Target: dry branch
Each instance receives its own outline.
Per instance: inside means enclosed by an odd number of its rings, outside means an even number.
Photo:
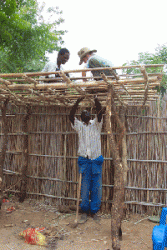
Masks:
[[[87,95],[87,93],[80,88],[75,85],[73,87],[75,88],[78,93],[85,96],[85,98],[86,96],[88,100],[92,103],[93,103],[93,106],[94,104],[95,103],[91,100],[93,99],[90,99]],[[63,79],[67,84],[69,87],[72,83],[71,80],[62,72],[61,71],[59,72],[60,76],[62,76]]]
[[[35,86],[39,83],[37,81],[30,77],[29,77],[25,74],[23,74],[23,80],[25,78],[26,81],[30,83],[33,83],[35,88],[37,87]]]
[[[28,148],[28,121],[30,117],[31,113],[31,108],[29,105],[27,108],[27,115],[25,115],[23,122],[23,130],[25,134],[24,137],[23,154],[23,164],[24,164],[22,169],[21,184],[20,196],[19,201],[22,202],[24,201],[26,197],[27,183],[27,176],[28,162],[28,153],[29,155]]]
[[[8,102],[9,104],[9,99],[6,99],[6,100],[3,104],[1,108],[2,116],[2,122],[4,133],[2,149],[0,160],[0,209],[1,209],[3,197],[4,180],[3,175],[3,170],[4,166],[5,158],[7,147],[7,136],[9,128],[8,118],[6,117],[6,113]]]
[[[126,102],[125,104],[124,102],[120,96],[119,97],[119,93],[118,95],[114,90],[113,84],[110,82],[108,80],[104,73],[101,74],[104,81],[109,85],[111,85],[114,92],[115,97],[116,97],[121,104],[121,105],[126,106]]]
[[[148,79],[148,75],[144,66],[142,66],[140,70],[141,70],[141,74],[142,72],[145,80],[145,90],[143,104],[142,106],[144,106],[148,97],[148,90],[149,86]]]

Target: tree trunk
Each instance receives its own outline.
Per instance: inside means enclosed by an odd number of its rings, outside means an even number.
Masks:
[[[27,181],[27,177],[28,161],[28,154],[29,156],[28,147],[28,121],[30,117],[31,113],[31,109],[30,106],[27,106],[27,113],[24,118],[23,123],[23,132],[25,133],[24,137],[23,152],[23,165],[22,169],[21,184],[19,198],[20,196],[19,201],[22,202],[24,201],[26,197]]]
[[[9,127],[8,120],[6,116],[7,104],[8,106],[9,99],[7,99],[4,103],[4,104],[1,109],[2,113],[2,130],[4,134],[3,139],[2,150],[0,160],[0,209],[1,209],[3,197],[4,182],[3,173],[4,164],[5,158],[7,147],[7,139]]]
[[[121,225],[121,221],[123,216],[124,202],[124,184],[123,171],[123,167],[119,154],[119,150],[118,145],[117,145],[113,135],[111,123],[111,105],[112,103],[114,109],[112,110],[116,110],[112,95],[113,91],[111,87],[110,87],[108,92],[106,108],[106,127],[109,138],[110,144],[112,151],[112,155],[114,167],[114,187],[113,202],[111,212],[111,226],[112,244],[113,250],[120,250],[120,240],[119,236],[120,236]],[[115,115],[117,115],[116,112]],[[119,117],[116,118],[119,119]]]

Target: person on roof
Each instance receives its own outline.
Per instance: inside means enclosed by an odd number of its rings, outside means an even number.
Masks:
[[[94,98],[96,109],[96,116],[92,121],[91,114],[86,110],[82,111],[81,116],[81,120],[79,120],[75,117],[75,113],[79,104],[85,97],[80,97],[82,98],[78,98],[71,110],[69,117],[72,127],[78,133],[79,141],[78,153],[79,157],[78,159],[79,173],[82,173],[81,194],[82,201],[80,206],[81,206],[82,215],[79,223],[83,223],[87,221],[87,217],[90,212],[93,217],[94,221],[99,221],[97,214],[100,208],[102,195],[102,171],[103,157],[101,154],[101,132],[103,120],[102,115],[102,108],[100,103],[97,97]],[[89,194],[91,201],[89,204]]]
[[[46,64],[42,71],[40,72],[53,72],[57,71],[64,70],[62,64],[64,65],[69,59],[70,55],[70,53],[68,49],[64,48],[62,48],[58,53],[57,60],[55,62],[51,62],[51,61],[47,63]],[[41,78],[52,78],[59,77],[59,74],[50,74],[52,75],[44,76],[39,77]],[[47,83],[51,82],[51,80],[49,81],[47,81]]]
[[[83,62],[86,63],[86,68],[91,68],[108,67],[113,67],[113,64],[109,61],[95,54],[98,51],[96,50],[90,50],[89,48],[85,47],[83,47],[78,53],[78,55],[80,59],[79,65],[81,65]],[[103,73],[108,76],[111,76],[112,74],[111,70],[97,70],[95,71],[93,70],[91,71],[96,80],[98,80],[101,75],[101,73]],[[83,72],[82,76],[86,76],[87,75]],[[96,78],[97,77],[99,78]]]

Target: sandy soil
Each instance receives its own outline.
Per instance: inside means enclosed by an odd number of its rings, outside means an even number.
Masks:
[[[95,223],[90,216],[86,224],[80,224],[75,228],[70,228],[69,222],[73,222],[75,219],[75,212],[67,213],[60,213],[56,207],[48,205],[32,200],[27,200],[21,203],[14,199],[8,203],[4,203],[0,212],[0,249],[5,250],[11,249],[14,250],[23,250],[32,249],[36,250],[43,249],[51,249],[68,250],[85,249],[111,250],[111,219],[110,215],[100,214],[99,215],[101,219],[100,223]],[[156,224],[148,220],[147,214],[143,216],[139,215],[133,215],[122,222],[123,239],[121,243],[121,250],[131,250],[152,249],[152,242],[151,237],[153,228]],[[30,227],[43,227],[47,228],[42,232],[45,234],[48,245],[44,246],[31,245],[24,242],[24,239],[19,236],[19,233]],[[7,208],[13,206],[17,209],[11,213],[7,213]]]

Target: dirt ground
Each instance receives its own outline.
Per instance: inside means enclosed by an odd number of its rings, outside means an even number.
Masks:
[[[85,224],[80,224],[75,228],[70,228],[69,222],[73,222],[75,219],[75,212],[65,213],[60,213],[58,209],[54,206],[47,205],[36,201],[28,199],[22,203],[19,203],[16,198],[12,198],[8,203],[3,203],[0,213],[0,249],[5,250],[11,249],[14,250],[24,250],[31,249],[36,250],[43,249],[74,250],[78,249],[89,250],[111,250],[111,219],[110,215],[100,214],[99,215],[101,219],[100,223],[95,222],[90,216],[88,220]],[[156,224],[148,220],[147,214],[143,216],[139,215],[133,215],[123,221],[122,226],[123,235],[121,245],[121,250],[131,250],[152,249],[152,242],[151,237],[153,228]],[[45,229],[42,233],[46,235],[47,246],[40,246],[24,243],[24,238],[19,236],[19,232],[31,227],[45,227]],[[7,213],[7,208],[12,206],[16,207],[14,212]]]

